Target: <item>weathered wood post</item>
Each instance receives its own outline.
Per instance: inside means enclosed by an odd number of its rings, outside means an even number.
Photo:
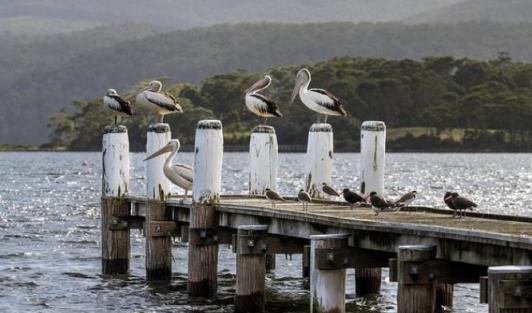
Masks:
[[[129,178],[129,144],[127,128],[121,125],[105,126],[102,143],[102,162],[103,166],[102,173],[101,229],[102,251],[102,272],[104,275],[127,274],[129,270],[130,246],[130,232],[126,221],[120,219],[130,216],[128,202],[122,197],[128,192]]]
[[[244,225],[238,227],[237,242],[236,271],[237,279],[236,286],[235,309],[235,313],[259,313],[264,311],[265,280],[266,270],[265,263],[266,259],[265,254],[267,247],[261,247],[259,242],[266,236],[268,225]]]
[[[276,266],[276,254],[272,254],[268,253],[270,254],[266,254],[265,259],[266,272],[268,273],[272,273],[275,270]]]
[[[193,190],[192,194],[193,204],[190,214],[189,234],[188,289],[189,294],[195,296],[205,296],[215,294],[217,289],[218,238],[217,233],[218,219],[215,205],[219,202],[221,186],[221,177],[223,153],[223,144],[222,123],[217,120],[203,120],[198,123],[195,137]]]
[[[309,278],[310,276],[310,247],[309,245],[305,245],[303,249],[302,260],[302,277],[305,278]]]
[[[365,195],[369,195],[370,191],[375,191],[380,195],[384,196],[384,177],[385,155],[385,149],[386,127],[384,122],[376,121],[364,121],[361,127],[361,143],[360,166],[360,175],[361,183],[360,192]],[[355,286],[357,295],[363,295],[379,293],[381,284],[381,268],[357,268],[355,271]]]
[[[322,185],[324,182],[331,186],[333,154],[333,130],[331,125],[326,123],[315,123],[309,129],[305,168],[305,186],[311,197],[324,199],[328,197],[322,190]]]
[[[528,313],[532,312],[532,266],[499,266],[488,268],[488,291],[489,313]]]
[[[435,286],[435,302],[436,310],[437,312],[442,311],[442,306],[449,308],[453,307],[454,285],[453,283],[436,283]]]
[[[313,235],[310,237],[311,241],[310,262],[310,275],[311,313],[327,313],[331,312],[340,313],[345,313],[345,285],[346,269],[321,270],[317,268],[316,249],[336,249],[346,247],[348,234],[331,234],[329,235]]]
[[[420,277],[422,270],[423,263],[435,259],[436,253],[436,247],[431,245],[415,245],[411,246],[400,246],[398,250],[398,281],[397,304],[397,313],[434,313],[436,309],[435,292],[434,282],[430,281],[426,281],[426,277]]]
[[[145,228],[146,234],[146,254],[145,263],[147,280],[152,281],[170,281],[172,272],[172,233],[176,224],[170,221],[170,213],[167,209],[164,201],[170,190],[170,183],[164,174],[163,170],[163,166],[168,154],[163,154],[146,162],[147,174],[146,190],[147,194],[146,219],[146,224]],[[148,156],[155,152],[167,144],[171,138],[171,134],[169,125],[164,123],[150,125],[148,128],[146,152]]]
[[[272,190],[277,190],[277,182],[276,184],[278,167],[278,145],[275,130],[272,126],[260,125],[251,130],[250,145],[249,149],[250,159],[249,188],[249,195],[264,195],[266,187]]]

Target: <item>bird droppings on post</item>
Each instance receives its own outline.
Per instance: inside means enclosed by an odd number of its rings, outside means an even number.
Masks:
[[[309,193],[312,198],[317,198],[326,199],[328,196],[323,192],[321,187],[323,183],[331,185],[332,181],[332,173],[333,137],[332,127],[330,124],[320,123],[316,123],[311,126],[309,130],[308,136],[307,151],[305,159],[305,170],[306,174],[305,183],[305,190]]]
[[[275,130],[272,126],[262,125],[257,126],[251,131],[249,149],[249,178],[248,183],[249,195],[264,195],[266,189],[277,190],[278,155],[278,145]]]

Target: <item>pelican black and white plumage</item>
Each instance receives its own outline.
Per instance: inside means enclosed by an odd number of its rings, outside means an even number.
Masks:
[[[325,115],[325,123],[328,116],[346,116],[347,113],[340,102],[338,98],[331,93],[323,89],[315,88],[308,89],[311,79],[311,75],[308,69],[304,68],[297,72],[296,82],[290,101],[291,104],[298,94],[303,104],[312,110],[320,114]]]
[[[303,205],[304,212],[308,210],[308,203],[312,201],[312,199],[310,196],[310,194],[303,189],[300,189],[299,193],[298,194],[298,199]]]
[[[162,148],[155,152],[144,160],[145,161],[152,159],[165,153],[171,152],[167,158],[163,166],[163,171],[165,175],[172,183],[185,190],[184,198],[186,198],[188,191],[192,188],[193,182],[193,169],[190,165],[172,162],[178,152],[180,147],[180,143],[178,139],[172,139],[169,143]]]
[[[322,191],[327,194],[331,196],[339,197],[340,195],[335,189],[327,184],[328,183],[323,182],[322,185]]]
[[[269,117],[282,117],[283,115],[280,111],[279,106],[271,99],[265,96],[257,93],[267,88],[271,83],[272,78],[268,75],[265,75],[263,78],[256,82],[250,87],[244,91],[245,93],[245,102],[247,109],[256,115],[264,118],[264,122],[266,125],[266,119]]]
[[[396,206],[397,205],[407,206],[415,200],[417,193],[417,191],[412,191],[405,194],[396,201],[395,202]]]
[[[366,199],[357,193],[347,188],[344,188],[341,194],[343,195],[344,200],[350,204],[351,204],[351,208],[353,208],[353,205],[357,203],[365,202],[367,200]]]
[[[285,200],[279,193],[268,188],[266,188],[265,191],[266,191],[265,195],[268,200],[271,201],[272,205],[272,209],[275,209],[276,207],[276,201],[285,201]]]
[[[140,92],[135,98],[135,102],[140,105],[152,112],[153,112],[159,115],[160,122],[163,122],[164,116],[170,114],[178,113],[182,113],[183,111],[181,107],[177,102],[174,96],[168,93],[162,91],[162,83],[156,80],[150,82],[147,87]]]
[[[471,210],[475,207],[477,207],[477,204],[470,200],[462,196],[455,192],[449,194],[447,192],[444,200],[447,205],[447,201],[451,201],[449,202],[452,203],[452,207],[454,208],[455,212],[458,211],[458,217],[465,217],[465,210],[469,209],[470,210]],[[457,215],[453,214],[453,217]]]
[[[115,112],[115,126],[117,123],[117,116],[131,116],[133,115],[130,101],[126,100],[119,95],[115,89],[108,89],[105,96],[103,98],[103,104],[108,108]]]

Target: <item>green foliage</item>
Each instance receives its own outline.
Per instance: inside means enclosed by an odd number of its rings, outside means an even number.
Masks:
[[[528,64],[516,63],[506,60],[483,61],[445,57],[439,58],[428,58],[421,61],[350,58],[345,57],[307,65],[313,76],[311,87],[325,88],[339,97],[350,114],[344,118],[328,118],[335,131],[336,148],[354,150],[359,142],[359,125],[362,120],[384,120],[390,129],[411,128],[431,130],[416,136],[411,135],[403,136],[393,133],[392,146],[402,149],[414,147],[420,143],[431,144],[438,140],[442,146],[471,145],[466,148],[474,150],[476,144],[485,149],[499,140],[511,149],[527,149],[531,148],[532,114],[532,85],[524,80],[532,78],[532,67]],[[196,122],[201,119],[213,118],[222,119],[226,144],[247,144],[250,130],[261,121],[245,109],[243,91],[264,74],[239,70],[206,78],[200,86],[189,84],[172,85],[169,89],[179,100],[186,113],[166,117],[174,134],[185,145],[193,145]],[[53,131],[52,144],[65,145],[71,150],[100,149],[100,130],[112,120],[112,113],[104,111],[100,98],[86,102],[74,102],[75,111],[69,115],[64,109],[52,118],[50,125]],[[276,128],[280,145],[300,145],[306,143],[308,128],[317,116],[298,101],[293,104],[288,104],[296,73],[300,66],[271,68],[268,72],[273,78],[272,85],[263,93],[278,102],[285,117],[268,120]],[[132,149],[143,150],[145,143],[145,131],[150,121],[155,119],[134,107],[135,117],[124,121],[129,130]],[[446,129],[464,129],[462,136],[442,137]],[[127,93],[134,94],[138,85]]]

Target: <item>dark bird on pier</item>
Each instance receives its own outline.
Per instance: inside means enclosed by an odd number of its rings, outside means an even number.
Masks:
[[[446,199],[450,197],[450,200],[456,212],[457,210],[458,212],[458,217],[465,217],[465,210],[473,210],[474,207],[477,207],[477,204],[470,200],[466,198],[461,196],[458,193],[454,192],[450,194],[452,195],[446,197]]]
[[[393,203],[392,203],[377,195],[376,191],[372,191],[369,196],[369,198],[370,202],[376,213],[376,215],[380,214],[378,213],[393,206]]]
[[[308,203],[312,201],[312,199],[310,196],[310,194],[303,189],[300,189],[300,190],[298,194],[298,199],[301,203],[302,201],[304,211],[308,211]]]
[[[271,201],[272,205],[272,208],[275,209],[276,207],[276,202],[279,201],[284,201],[286,200],[282,197],[281,197],[279,193],[268,188],[266,188],[265,191],[266,191],[265,195],[267,199]]]
[[[133,115],[130,101],[126,100],[119,95],[115,89],[108,89],[105,96],[103,98],[103,102],[105,106],[115,112],[115,126],[117,123],[117,116],[131,116]]]
[[[417,194],[417,191],[412,191],[407,193],[397,200],[394,204],[400,206],[407,206],[412,203],[415,199]]]
[[[265,75],[263,78],[256,82],[250,87],[244,91],[245,93],[245,103],[248,110],[257,115],[264,118],[264,125],[268,117],[282,117],[283,115],[280,110],[278,105],[271,99],[265,96],[258,93],[258,92],[267,88],[271,83],[272,78],[268,75]]]
[[[355,192],[347,188],[345,188],[344,190],[343,188],[342,194],[345,201],[351,204],[351,208],[352,208],[354,204],[364,202],[366,202],[366,199],[362,196]]]
[[[328,183],[323,182],[322,185],[322,191],[327,194],[331,196],[334,196],[339,197],[340,195],[336,190],[327,184]]]
[[[454,205],[452,201],[452,192],[448,192],[450,191],[446,192],[443,199],[445,204],[451,209],[453,210],[453,217],[457,216],[456,215],[457,210],[454,206]]]
[[[298,71],[296,79],[296,83],[291,96],[290,102],[292,104],[298,94],[303,104],[309,108],[309,109],[318,113],[318,123],[320,114],[325,116],[325,123],[327,120],[327,116],[331,115],[334,116],[346,116],[347,113],[338,98],[328,91],[327,90],[315,88],[308,89],[311,79],[311,75],[308,69],[304,68]]]

